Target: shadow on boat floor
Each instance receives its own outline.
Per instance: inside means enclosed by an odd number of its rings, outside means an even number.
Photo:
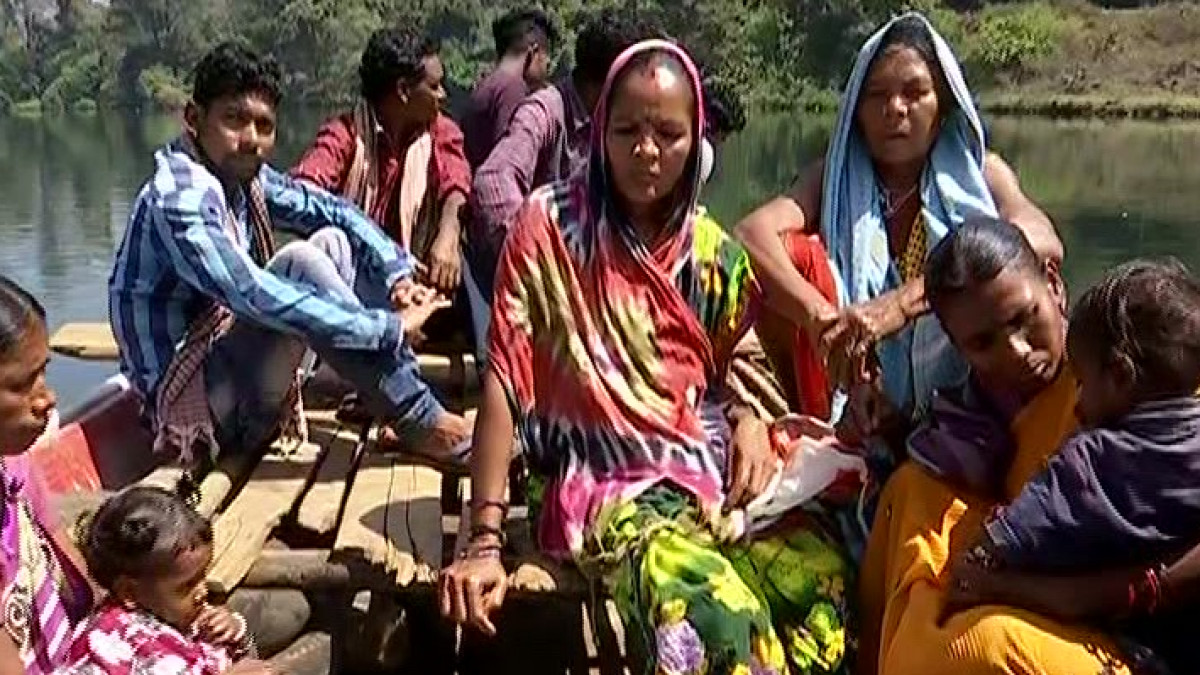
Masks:
[[[619,639],[606,618],[601,617],[597,640],[593,640],[583,603],[562,598],[524,596],[510,598],[497,620],[500,633],[492,639],[464,634],[456,654],[455,630],[440,618],[432,592],[405,594],[403,627],[397,633],[395,639],[403,642],[404,659],[385,668],[352,663],[367,654],[350,654],[340,671],[352,675],[373,675],[380,673],[436,675],[615,675],[637,672],[625,668]],[[357,649],[352,638],[345,643],[352,653]]]
[[[503,613],[496,618],[500,633],[493,639],[465,636],[460,649],[460,674],[465,675],[491,673],[579,675],[615,675],[638,670],[626,670],[623,640],[618,629],[614,629],[611,618],[615,614],[602,610],[592,612],[581,600],[538,594],[529,594],[510,598]]]

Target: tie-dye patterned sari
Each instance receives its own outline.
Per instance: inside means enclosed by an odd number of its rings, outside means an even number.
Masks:
[[[703,118],[698,77],[688,56],[672,44],[652,40],[632,47],[615,62],[595,116],[592,149],[586,172],[534,192],[508,235],[499,265],[488,361],[508,395],[521,442],[544,488],[539,498],[539,543],[548,554],[575,560],[585,572],[609,585],[625,619],[651,647],[658,673],[784,673],[790,660],[795,672],[826,672],[839,668],[845,651],[843,590],[846,564],[824,537],[808,532],[726,551],[706,531],[701,514],[721,506],[726,486],[730,436],[721,384],[732,349],[749,327],[756,290],[745,253],[709,218],[696,218],[700,160],[693,149],[666,229],[655,248],[646,247],[616,204],[603,143],[613,82],[643,51],[663,50],[685,64],[697,103],[692,136],[699,139]]]

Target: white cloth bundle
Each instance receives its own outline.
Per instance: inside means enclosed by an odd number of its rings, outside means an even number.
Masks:
[[[866,484],[868,477],[867,465],[862,457],[852,453],[837,439],[831,426],[815,418],[790,414],[776,420],[772,425],[772,442],[782,458],[778,459],[775,475],[765,491],[746,506],[714,519],[714,528],[722,539],[735,540],[770,527],[789,511],[817,497],[834,485],[856,476],[860,486]]]

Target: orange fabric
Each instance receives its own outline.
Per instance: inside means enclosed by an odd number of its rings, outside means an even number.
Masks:
[[[1023,408],[1015,417],[1010,427],[1016,448],[1005,482],[1006,499],[1015,499],[1025,484],[1044,468],[1049,460],[1059,449],[1068,436],[1077,430],[1077,420],[1074,413],[1077,393],[1077,382],[1068,365],[1049,387]]]
[[[827,420],[831,411],[830,388],[828,375],[821,360],[802,330],[795,330],[793,340],[793,363],[798,412]],[[827,253],[818,235],[792,230],[785,235],[785,244],[795,269],[828,301],[837,306],[836,282],[829,264]]]
[[[864,619],[859,672],[884,675],[991,674],[1018,675],[1088,675],[1129,673],[1115,658],[1111,642],[1100,632],[1083,627],[1064,625],[1019,609],[989,605],[958,613],[939,626],[947,563],[980,535],[983,521],[992,505],[984,500],[959,495],[911,462],[897,470],[882,494],[860,574],[860,598]],[[1074,431],[1075,377],[1066,370],[1016,417],[1011,426],[1018,450],[1006,484],[1010,499]]]

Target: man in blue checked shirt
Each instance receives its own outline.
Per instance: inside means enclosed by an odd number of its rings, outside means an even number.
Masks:
[[[154,173],[138,194],[109,282],[111,322],[120,348],[122,370],[143,398],[158,444],[187,458],[198,451],[259,447],[270,440],[290,416],[296,393],[294,375],[307,346],[353,384],[372,413],[393,421],[402,448],[440,465],[460,465],[470,430],[465,419],[443,409],[419,375],[416,359],[405,339],[406,328],[415,330],[440,303],[430,291],[411,282],[414,260],[350,203],[284,176],[265,164],[276,141],[276,108],[280,100],[280,69],[274,60],[230,43],[215,48],[198,63],[181,137],[156,152]],[[306,237],[274,251],[271,225]],[[390,297],[391,307],[368,308],[359,297]]]

